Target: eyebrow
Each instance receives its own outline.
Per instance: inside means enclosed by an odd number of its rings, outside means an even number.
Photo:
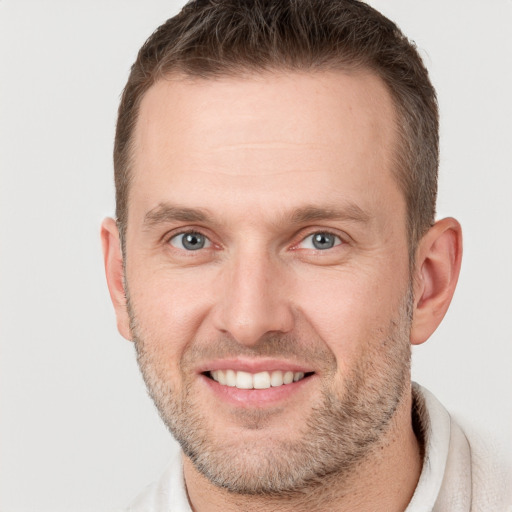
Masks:
[[[279,224],[282,222],[287,222],[293,225],[299,225],[309,222],[325,220],[337,220],[350,221],[360,223],[367,223],[372,217],[357,205],[353,203],[349,203],[339,207],[320,207],[313,205],[307,205],[299,208],[274,220],[272,224]],[[147,212],[144,218],[144,225],[148,228],[161,224],[175,221],[184,222],[206,222],[212,219],[212,214],[209,210],[201,208],[192,208],[177,206],[166,203],[160,203],[159,205]]]
[[[200,208],[191,208],[175,206],[165,203],[161,203],[156,207],[147,212],[144,218],[144,226],[151,227],[160,224],[174,221],[189,222],[204,222],[212,216],[207,210]]]
[[[372,217],[355,203],[349,203],[339,207],[332,207],[325,208],[312,205],[302,207],[292,212],[290,218],[291,224],[300,224],[314,221],[327,220],[335,220],[352,221],[360,223],[367,223]]]

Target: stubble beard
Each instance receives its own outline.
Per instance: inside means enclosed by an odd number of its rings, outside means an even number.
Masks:
[[[404,399],[410,385],[410,332],[412,297],[409,290],[396,317],[380,335],[380,341],[368,345],[372,347],[345,378],[343,390],[335,389],[328,378],[323,379],[321,399],[303,418],[303,422],[295,439],[273,439],[265,435],[265,425],[268,418],[264,411],[241,412],[240,419],[250,431],[263,429],[260,443],[245,443],[242,434],[228,441],[219,442],[209,423],[209,419],[193,391],[191,372],[187,370],[196,359],[207,352],[219,355],[233,355],[234,346],[238,346],[238,355],[275,356],[299,355],[304,360],[313,360],[325,369],[325,375],[334,375],[337,366],[335,357],[327,347],[318,345],[315,350],[287,335],[266,337],[259,346],[248,349],[231,340],[222,339],[217,343],[199,344],[185,353],[180,365],[183,382],[182,391],[178,392],[171,387],[158,355],[151,352],[151,341],[145,337],[129,299],[128,306],[138,362],[149,393],[166,425],[198,472],[216,486],[241,495],[279,496],[292,495],[320,485],[330,476],[335,476],[338,482],[351,476],[359,464],[371,457],[389,432],[395,413]]]

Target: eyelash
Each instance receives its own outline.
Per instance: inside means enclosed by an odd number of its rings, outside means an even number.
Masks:
[[[212,243],[209,237],[197,230],[189,230],[174,234],[167,239],[167,243],[178,249],[182,249],[176,246],[171,242],[180,237],[184,237],[187,235],[194,235],[198,237],[202,237],[205,241],[205,246],[199,248],[194,250],[195,249],[187,250],[189,252],[195,252],[195,250],[199,251],[199,250],[210,247]],[[183,246],[183,241],[182,244]]]
[[[210,238],[198,230],[190,229],[174,234],[167,238],[167,243],[179,250],[191,253],[212,247],[212,242]],[[345,243],[345,242],[339,235],[327,230],[317,230],[311,232],[305,236],[297,243],[292,246],[292,250],[300,249],[299,245],[303,243],[308,239],[316,235],[326,235],[334,238],[334,246],[323,249],[319,249],[314,247],[305,248],[308,250],[323,252],[336,247]],[[178,247],[171,242],[179,237],[183,237],[187,235],[196,235],[203,238],[205,241],[205,245],[197,249],[192,249],[188,250],[183,247]],[[314,245],[312,241],[310,245]]]
[[[344,243],[341,237],[336,234],[329,231],[322,230],[320,231],[315,231],[302,238],[300,242],[294,246],[294,248],[303,243],[309,238],[315,237],[313,236],[318,235],[322,235],[332,237],[334,238],[334,246],[322,249],[312,247],[307,249],[314,250],[322,252],[327,250],[332,249]],[[314,245],[314,242],[312,240],[311,245]]]

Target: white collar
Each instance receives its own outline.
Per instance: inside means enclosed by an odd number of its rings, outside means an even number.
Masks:
[[[413,411],[419,424],[420,434],[423,438],[424,446],[424,458],[422,470],[414,495],[405,512],[431,512],[439,495],[443,481],[450,447],[451,423],[450,415],[437,399],[429,391],[414,382],[412,387],[413,395]]]

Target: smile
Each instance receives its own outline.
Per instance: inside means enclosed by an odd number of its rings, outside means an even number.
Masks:
[[[300,381],[312,373],[285,371],[264,371],[256,373],[251,373],[243,371],[237,371],[230,369],[226,370],[216,370],[207,372],[208,376],[215,381],[224,386],[233,387],[240,389],[267,389],[273,387],[278,387]]]

